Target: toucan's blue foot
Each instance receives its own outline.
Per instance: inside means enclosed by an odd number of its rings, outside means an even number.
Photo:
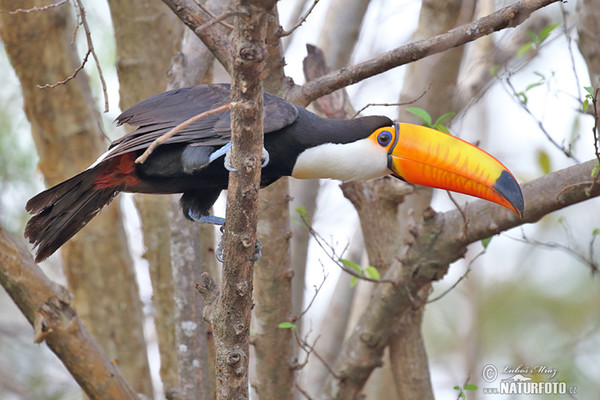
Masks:
[[[203,215],[193,210],[189,210],[188,215],[192,220],[196,222],[205,224],[224,225],[225,221],[225,218],[215,216],[211,215]]]
[[[235,172],[239,170],[235,168],[231,165],[230,155],[230,151],[231,143],[224,146],[212,155],[210,156],[220,156],[224,153],[225,154],[224,161],[224,166],[229,172]],[[270,156],[268,151],[263,146],[261,159],[262,161],[261,168],[266,167],[270,161]]]

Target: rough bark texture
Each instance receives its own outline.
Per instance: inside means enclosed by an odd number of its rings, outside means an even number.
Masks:
[[[200,229],[215,229],[211,226],[201,227],[186,220],[181,212],[178,201],[172,199],[170,211],[170,220],[177,229],[172,231],[171,246],[171,256],[173,268],[175,312],[174,318],[177,322],[175,329],[177,344],[177,352],[178,364],[174,367],[179,377],[179,383],[178,392],[181,399],[212,399],[215,392],[212,367],[210,360],[207,331],[203,318],[204,300],[194,289],[194,284],[201,281],[201,274],[210,268],[206,266],[214,263],[214,251],[210,252],[206,251],[205,246],[213,247],[213,243],[207,243],[200,238]]]
[[[21,82],[27,116],[32,125],[32,132],[40,157],[39,167],[50,185],[56,184],[86,168],[104,151],[106,146],[98,129],[99,116],[84,71],[79,72],[77,78],[53,89],[38,90],[37,84],[56,83],[71,75],[81,62],[72,43],[74,24],[72,10],[67,5],[42,12],[12,15],[0,14],[0,32],[13,66]],[[150,395],[152,391],[142,325],[142,315],[135,276],[128,250],[118,202],[114,202],[62,248],[63,266],[79,314],[111,359],[120,364],[125,375],[138,392]],[[27,8],[48,2],[19,2],[19,7]],[[10,10],[15,6],[13,1],[1,1],[0,8]]]
[[[202,274],[206,272],[217,279],[220,272],[216,264],[215,251],[215,234],[213,225],[193,224],[182,215],[177,198],[171,197],[170,218],[171,265],[174,277],[175,323],[175,332],[177,347],[177,372],[180,385],[176,388],[167,388],[166,392],[174,398],[187,399],[187,398],[212,399],[216,398],[215,363],[215,351],[211,326],[204,321],[204,300],[192,289],[192,285],[202,281]],[[193,32],[186,30],[180,51],[173,57],[168,76],[168,90],[202,83],[210,70],[214,59],[213,55]]]
[[[237,0],[236,11],[242,13],[235,18],[233,43],[233,68],[232,101],[236,103],[231,112],[232,134],[231,163],[238,171],[230,173],[228,192],[223,254],[225,259],[220,297],[212,320],[216,351],[217,399],[248,399],[248,365],[249,352],[248,343],[252,302],[253,278],[253,258],[255,254],[258,196],[263,136],[262,105],[263,97],[262,76],[267,55],[265,45],[267,13],[275,5],[274,1],[247,1]]]
[[[577,4],[577,8],[579,21],[577,28],[579,38],[578,43],[579,49],[587,64],[589,76],[593,86],[598,88],[598,77],[600,74],[600,25],[597,21],[600,21],[600,2],[597,0],[580,0]]]
[[[166,86],[167,72],[172,56],[179,47],[183,34],[183,26],[167,7],[159,2],[150,0],[131,2],[109,0],[109,3],[117,47],[117,70],[120,87],[120,106],[123,111],[142,100],[165,90]],[[161,361],[161,378],[165,388],[178,386],[177,369],[177,355],[175,348],[173,285],[170,257],[170,237],[169,220],[167,212],[169,201],[167,196],[135,195],[135,201],[141,220],[145,250],[144,257],[148,262],[152,283],[155,324]]]
[[[22,242],[13,237],[0,225],[0,283],[11,297],[34,328],[34,339],[36,343],[45,341],[53,352],[59,357],[90,399],[138,399],[137,394],[125,379],[119,370],[86,329],[71,304],[72,296],[65,288],[50,281],[34,262],[31,255]]]
[[[291,282],[293,274],[290,265],[289,242],[290,238],[289,215],[288,211],[289,199],[287,192],[288,180],[282,179],[261,192],[260,196],[258,234],[264,248],[263,257],[257,264],[254,273],[255,295],[254,326],[255,330],[253,344],[256,356],[256,379],[252,385],[260,399],[292,399],[294,383],[292,329],[282,329],[277,326],[282,322],[289,321],[291,314]]]
[[[208,0],[204,5],[204,9],[200,7],[196,1],[192,0],[162,0],[189,28],[193,30],[225,68],[230,72],[232,67],[231,50],[231,43],[228,29],[217,23],[209,26],[204,24],[209,24],[213,16],[206,12],[205,9],[211,10],[214,14],[219,15],[227,10],[225,7],[228,2],[220,0]]]

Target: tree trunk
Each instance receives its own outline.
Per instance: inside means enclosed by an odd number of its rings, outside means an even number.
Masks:
[[[72,41],[74,28],[73,13],[66,5],[40,12],[11,15],[4,13],[0,15],[1,22],[0,31],[8,54],[22,85],[26,111],[40,158],[39,166],[49,185],[53,185],[87,168],[106,147],[98,128],[99,116],[84,72],[80,71],[77,78],[51,89],[37,89],[36,84],[56,83],[71,75],[81,62]],[[142,324],[142,315],[136,279],[129,253],[118,202],[114,202],[63,247],[63,265],[76,307],[85,323],[112,360],[119,363],[124,374],[138,392],[151,396],[152,390]],[[26,8],[48,4],[47,2],[19,2],[19,7]],[[14,2],[2,0],[0,8],[7,9],[14,7]]]
[[[164,91],[166,87],[167,71],[172,57],[180,45],[183,34],[183,26],[167,7],[159,2],[150,0],[128,2],[109,0],[111,14],[117,46],[117,70],[120,87],[120,106],[122,111],[146,98]],[[167,196],[135,195],[135,202],[140,214],[145,249],[144,257],[148,262],[153,290],[154,315],[161,362],[160,374],[165,388],[176,387],[178,383],[174,320],[173,284],[170,255],[170,234],[168,212],[169,200]]]

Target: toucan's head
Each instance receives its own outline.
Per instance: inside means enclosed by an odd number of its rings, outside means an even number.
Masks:
[[[397,123],[392,126],[386,126],[377,129],[365,138],[342,144],[327,143],[308,149],[299,155],[292,176],[299,178],[331,178],[343,180],[367,179],[391,174],[410,183],[462,193],[491,201],[506,207],[522,217],[524,206],[523,196],[516,180],[507,168],[489,154],[467,142],[442,132],[427,127],[409,124]]]

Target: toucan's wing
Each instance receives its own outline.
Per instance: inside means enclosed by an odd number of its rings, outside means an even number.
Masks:
[[[147,99],[133,106],[121,114],[116,120],[119,125],[127,123],[139,128],[114,141],[106,158],[113,157],[128,152],[145,149],[155,140],[179,124],[194,116],[226,104],[230,102],[230,84],[211,84],[178,89],[162,93]],[[218,146],[226,144],[231,138],[229,110],[198,120],[167,140],[164,144],[187,143],[199,146]],[[264,93],[264,133],[275,132],[289,125],[297,119],[298,113],[296,106],[279,97]]]

